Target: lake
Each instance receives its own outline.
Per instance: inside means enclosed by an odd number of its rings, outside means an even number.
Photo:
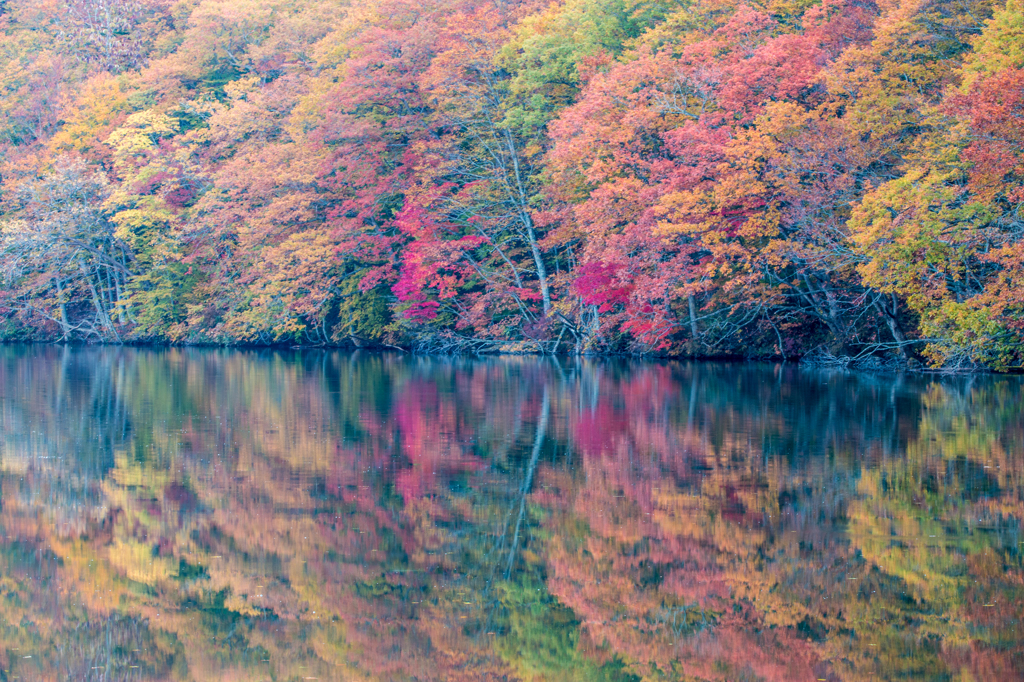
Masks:
[[[1024,393],[1021,376],[863,376],[783,365],[534,358],[442,359],[358,352],[0,346],[0,661],[3,679],[40,680],[1024,680]]]

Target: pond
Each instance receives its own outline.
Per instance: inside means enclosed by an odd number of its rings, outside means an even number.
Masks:
[[[1024,678],[1024,392],[1020,376],[882,376],[823,372],[786,364],[656,362],[534,358],[443,359],[357,352],[2,346],[0,352],[0,680],[1014,680]]]

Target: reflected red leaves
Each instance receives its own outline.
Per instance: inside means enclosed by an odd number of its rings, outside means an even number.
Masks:
[[[207,676],[222,675],[229,646],[261,647],[280,670],[347,670],[370,678],[495,679],[537,669],[539,679],[557,678],[560,664],[708,679],[852,679],[910,670],[1004,674],[1018,669],[1011,624],[1022,618],[1020,551],[1003,543],[1021,513],[1015,486],[1024,469],[1010,444],[1022,436],[1019,420],[1004,408],[1020,389],[1010,378],[963,381],[845,377],[826,390],[820,373],[771,367],[507,360],[475,361],[336,354],[279,355],[83,350],[61,368],[47,349],[0,362],[6,396],[20,384],[43,396],[65,386],[59,416],[50,402],[16,401],[2,414],[7,443],[3,493],[5,589],[23,591],[27,600],[1,602],[4,618],[27,618],[60,638],[64,625],[121,611],[146,620],[146,632],[183,645],[167,650]],[[27,447],[41,427],[58,443],[77,436],[67,426],[94,408],[94,395],[109,395],[111,410],[124,410],[133,428],[110,434],[117,454],[98,479],[88,477],[104,422],[91,420],[75,458],[37,459]],[[52,602],[27,576],[46,562]],[[540,666],[528,637],[540,638],[537,651],[558,650]],[[547,603],[572,610],[547,622]],[[248,671],[264,661],[237,662]]]

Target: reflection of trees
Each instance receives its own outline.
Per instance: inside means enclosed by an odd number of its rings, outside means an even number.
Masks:
[[[4,562],[4,621],[33,624],[3,632],[5,650],[66,642],[33,668],[42,676],[62,677],[83,666],[134,671],[135,678],[247,679],[255,674],[362,679],[784,679],[951,675],[1014,677],[1019,645],[1011,623],[1021,618],[1021,453],[1020,386],[1012,378],[928,379],[863,378],[748,365],[443,360],[317,353],[24,349],[0,348]]]
[[[1000,432],[1013,410],[1001,410],[1010,387],[999,381],[966,402],[983,412],[972,422],[994,426],[967,437],[972,426],[943,417],[945,440],[969,439],[974,451],[933,449],[935,404],[956,412],[964,405],[960,387],[934,384],[921,394],[914,385],[814,373],[774,384],[754,371],[738,369],[715,381],[687,382],[685,368],[675,391],[658,392],[651,377],[626,379],[644,386],[604,386],[613,397],[579,416],[585,485],[562,484],[569,495],[547,554],[551,590],[579,615],[594,645],[609,644],[639,672],[654,666],[664,675],[689,674],[708,679],[733,679],[747,675],[770,679],[803,679],[830,670],[843,678],[944,675],[964,665],[982,670],[972,657],[1006,676],[1012,657],[997,655],[1012,638],[1006,630],[981,625],[970,613],[970,584],[1019,594],[1015,576],[1002,583],[993,577],[1020,562],[1007,531],[1019,525],[1019,514],[995,523],[990,510],[998,488],[981,476],[982,460],[1002,453],[1017,434]],[[983,580],[966,566],[985,557],[998,568]],[[963,529],[955,549],[926,536],[947,536],[957,525]],[[1021,470],[1019,458],[1005,458],[1000,470]],[[885,527],[872,541],[863,524]],[[674,413],[676,429],[655,422]],[[594,424],[615,425],[594,439]],[[1002,629],[1019,618],[1010,607]],[[996,506],[1018,503],[1014,492]],[[890,524],[903,524],[902,533],[890,532]],[[928,587],[929,594],[916,594],[915,585]],[[993,555],[993,545],[1004,549],[1001,559]],[[981,533],[966,530],[972,526],[989,526]]]

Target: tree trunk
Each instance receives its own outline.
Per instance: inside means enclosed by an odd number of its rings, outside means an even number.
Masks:
[[[59,306],[60,312],[60,322],[63,342],[67,340],[70,332],[70,326],[67,319],[67,310],[64,292],[63,281],[58,275],[55,279],[58,293]]]
[[[688,308],[690,324],[691,334],[693,341],[695,342],[698,336],[698,331],[695,301],[692,294],[687,296]]]
[[[545,318],[550,315],[551,303],[546,270],[534,227],[529,211],[529,204],[525,189],[516,148],[510,132],[506,128],[504,132],[516,183],[517,201],[520,216],[535,265],[542,297],[542,302]]]
[[[886,305],[879,304],[880,299],[875,301],[875,307],[884,317],[891,334],[898,345],[897,350],[902,360],[909,361],[909,355],[906,350],[907,338],[900,326],[896,315],[898,311],[895,295],[892,295],[892,307],[891,311]]]
[[[99,294],[90,272],[83,263],[80,263],[80,267],[90,290],[92,300],[98,318],[100,323],[107,328],[116,341],[121,341],[111,319],[104,308]]]

